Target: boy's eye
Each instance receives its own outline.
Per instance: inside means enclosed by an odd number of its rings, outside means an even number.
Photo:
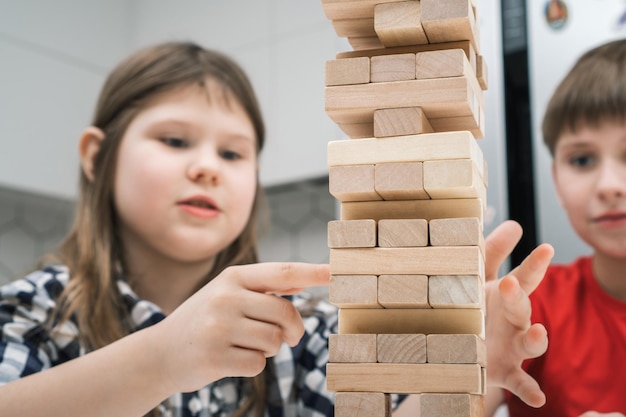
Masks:
[[[168,146],[176,148],[185,148],[189,146],[189,143],[185,140],[180,138],[174,137],[163,137],[165,138],[161,138],[161,141]]]
[[[593,156],[589,155],[576,155],[569,158],[569,162],[571,166],[582,168],[587,168],[593,165],[594,164],[596,159]]]
[[[229,160],[237,160],[241,158],[242,156],[238,153],[234,151],[226,150],[224,150],[220,152],[220,154],[224,159]]]

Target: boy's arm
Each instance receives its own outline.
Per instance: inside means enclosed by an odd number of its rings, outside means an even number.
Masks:
[[[540,407],[545,401],[545,396],[536,382],[521,369],[522,360],[539,356],[544,353],[547,347],[547,336],[545,330],[541,324],[530,325],[530,301],[528,296],[540,283],[553,256],[553,248],[546,244],[540,245],[517,267],[501,280],[496,280],[500,266],[508,257],[522,236],[521,226],[513,221],[506,221],[496,228],[486,239],[486,256],[485,271],[488,282],[486,288],[487,305],[486,324],[486,338],[488,354],[487,369],[489,386],[485,404],[485,415],[490,417],[504,400],[503,388],[509,390],[531,406]],[[413,415],[419,406],[418,396],[409,396],[394,413],[393,417],[403,417]]]
[[[484,416],[489,417],[493,416],[497,409],[503,404],[505,399],[504,392],[501,388],[497,387],[489,387],[486,394]]]

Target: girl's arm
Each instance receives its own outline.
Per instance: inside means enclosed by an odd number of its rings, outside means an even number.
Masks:
[[[159,364],[162,360],[153,346],[160,344],[158,331],[151,327],[126,337],[101,349],[76,359],[10,383],[0,387],[0,408],[3,414],[28,417],[33,416],[70,416],[74,415],[107,416],[138,416],[146,413],[169,395],[171,390],[169,382],[160,376],[161,368]]]
[[[78,415],[101,416],[136,416],[143,415],[173,393],[197,390],[207,384],[227,376],[254,376],[263,370],[266,357],[275,355],[283,341],[293,346],[298,343],[304,332],[302,320],[296,308],[287,299],[273,295],[298,292],[309,286],[329,285],[329,270],[327,265],[287,263],[274,263],[230,267],[191,297],[161,322],[84,356],[0,387],[0,409],[3,415],[36,416],[59,416]]]

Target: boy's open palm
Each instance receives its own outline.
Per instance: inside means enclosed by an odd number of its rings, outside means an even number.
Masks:
[[[508,221],[503,223],[490,234],[486,240],[486,261],[485,270],[487,282],[486,289],[486,300],[488,314],[486,318],[486,332],[488,351],[487,371],[489,384],[507,389],[531,406],[538,407],[545,403],[545,396],[536,381],[520,368],[523,360],[539,356],[545,352],[548,343],[546,331],[542,324],[531,324],[531,306],[528,296],[540,283],[551,260],[554,252],[552,247],[547,244],[540,245],[518,266],[502,279],[496,280],[499,267],[509,255],[521,237],[522,228],[515,221]]]
[[[172,385],[172,392],[196,390],[213,381],[229,376],[254,376],[263,370],[266,363],[265,359],[277,353],[283,341],[293,346],[298,343],[304,332],[303,322],[292,302],[274,294],[292,294],[311,286],[329,285],[329,266],[298,263],[261,263],[248,265],[229,267],[185,302],[158,325],[162,337],[163,375]]]

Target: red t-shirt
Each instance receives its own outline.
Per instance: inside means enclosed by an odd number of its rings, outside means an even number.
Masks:
[[[612,412],[626,413],[626,303],[609,296],[599,285],[593,275],[591,257],[583,257],[568,265],[554,265],[549,268],[543,281],[531,296],[532,308],[532,322],[543,323],[547,329],[549,342],[548,351],[541,357],[524,362],[523,368],[537,380],[547,398],[546,404],[538,410],[528,406],[508,392],[506,397],[511,417],[577,417],[584,412],[592,410],[605,413]]]

